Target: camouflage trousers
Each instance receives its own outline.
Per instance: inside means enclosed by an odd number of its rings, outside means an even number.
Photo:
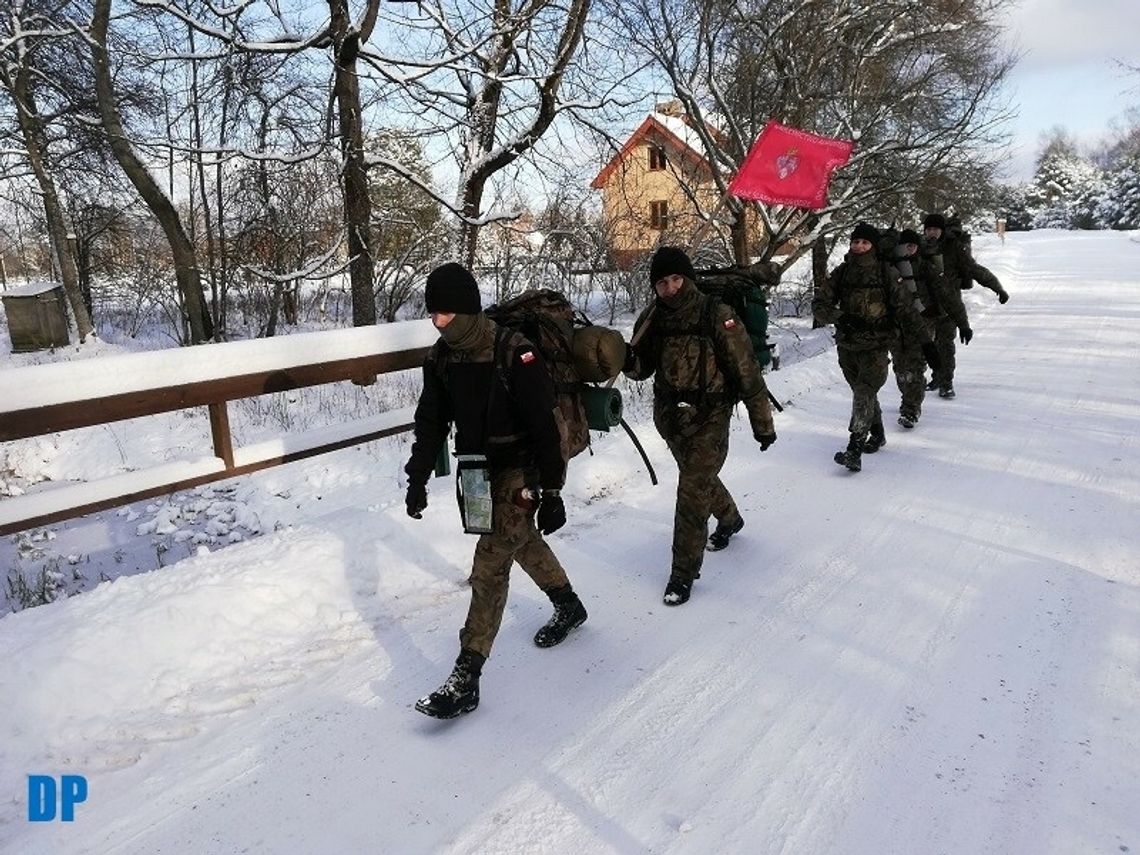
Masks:
[[[957,326],[952,318],[943,316],[935,320],[934,340],[941,362],[941,368],[933,373],[932,379],[940,389],[951,387],[953,382],[956,365],[955,353],[956,349]]]
[[[890,347],[890,354],[897,386],[901,396],[900,414],[918,419],[925,396],[925,375],[926,363],[921,348],[921,343],[910,337],[903,336],[895,338]]]
[[[853,350],[841,346],[837,348],[839,364],[845,378],[853,393],[852,412],[848,432],[865,438],[873,425],[882,423],[882,414],[877,394],[886,381],[889,367],[888,346],[869,350]]]
[[[491,485],[493,512],[492,533],[481,535],[476,545],[470,580],[472,597],[465,624],[460,633],[461,648],[469,649],[489,658],[492,645],[500,627],[508,592],[510,568],[516,561],[544,593],[568,584],[568,579],[562,566],[535,526],[534,513],[517,505],[514,500],[518,491],[528,483],[526,473],[518,468],[491,473]]]
[[[725,405],[703,410],[693,406],[669,405],[655,402],[654,419],[658,431],[665,440],[679,468],[673,535],[671,576],[689,582],[700,576],[708,534],[708,522],[710,515],[724,525],[735,524],[741,517],[731,495],[718,476],[728,454],[729,429],[732,407]]]

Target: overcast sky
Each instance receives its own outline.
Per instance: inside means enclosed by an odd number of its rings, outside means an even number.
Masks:
[[[1031,176],[1041,133],[1057,125],[1064,126],[1084,143],[1093,143],[1105,134],[1112,119],[1120,117],[1129,106],[1140,106],[1140,75],[1129,75],[1118,66],[1117,60],[1140,67],[1140,0],[1023,0],[1011,17],[1007,38],[1023,55],[1005,90],[1020,115],[1013,124],[1014,140],[1008,172],[1011,179],[1024,180]]]

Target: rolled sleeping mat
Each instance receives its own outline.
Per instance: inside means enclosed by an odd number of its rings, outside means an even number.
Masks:
[[[590,429],[607,432],[621,422],[623,410],[623,404],[620,391],[613,388],[586,386],[582,394],[587,420],[587,424]]]
[[[626,357],[626,346],[624,338],[619,331],[596,325],[575,329],[571,344],[571,348],[575,367],[582,379],[587,382],[604,382],[616,377],[621,371]]]
[[[451,467],[448,443],[446,437],[439,449],[436,459],[434,470],[434,476],[437,477],[447,476],[451,474]]]

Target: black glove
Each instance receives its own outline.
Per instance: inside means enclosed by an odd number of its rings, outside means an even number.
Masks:
[[[537,526],[543,535],[549,535],[564,526],[566,522],[566,514],[564,502],[560,495],[554,495],[542,494],[536,518]]]
[[[633,371],[637,364],[637,358],[636,353],[633,347],[627,344],[627,348],[625,357],[622,368],[623,372]]]
[[[962,326],[958,328],[960,340],[963,344],[968,345],[972,338],[973,334],[971,328],[968,326]]]
[[[775,432],[769,433],[762,433],[754,432],[754,438],[760,445],[762,452],[767,450],[776,440],[777,436]]]
[[[408,486],[405,500],[407,513],[411,517],[417,519],[422,519],[422,511],[428,506],[427,498],[426,485],[422,484],[410,483]]]
[[[1003,304],[1007,303],[1010,298],[1009,294],[1003,289],[998,292],[999,303]]]
[[[942,367],[942,362],[935,344],[931,342],[926,342],[921,347],[922,352],[925,359],[930,368],[934,371],[940,371]]]

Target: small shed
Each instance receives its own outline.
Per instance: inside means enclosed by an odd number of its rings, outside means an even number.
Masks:
[[[70,341],[64,291],[61,284],[48,282],[9,289],[0,293],[6,315],[13,353],[26,352],[67,345]]]

